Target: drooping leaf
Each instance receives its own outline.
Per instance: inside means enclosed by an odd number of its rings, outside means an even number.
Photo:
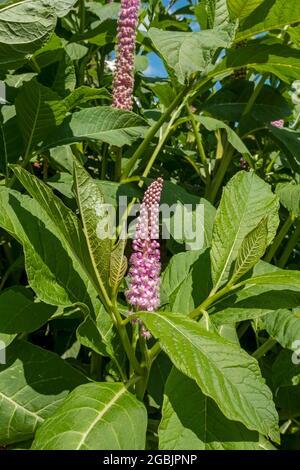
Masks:
[[[57,18],[54,10],[48,1],[36,0],[34,1],[25,1],[10,5],[0,10],[0,22],[1,26],[0,39],[0,68],[4,70],[19,68],[26,61],[27,57],[43,46],[44,43],[48,40],[56,25]]]
[[[19,442],[32,438],[36,430],[47,417],[51,415],[62,402],[70,390],[87,381],[84,375],[74,369],[57,355],[24,341],[17,340],[6,349],[6,364],[0,364],[0,440],[2,444]]]
[[[235,283],[237,279],[238,279],[248,272],[260,259],[264,254],[266,249],[267,243],[268,232],[267,225],[267,221],[264,217],[259,223],[244,239],[240,247],[235,264],[234,269],[233,275],[230,282]]]
[[[89,101],[101,99],[105,99],[107,100],[111,99],[110,93],[104,88],[92,88],[85,86],[80,86],[70,93],[64,100],[64,102],[68,111],[73,109]]]
[[[26,155],[30,155],[30,151],[36,146],[45,140],[48,135],[63,121],[66,113],[66,109],[62,100],[60,100],[58,95],[50,89],[41,85],[35,78],[29,82],[24,84],[20,90],[16,99],[16,113],[19,125],[23,138]]]
[[[32,295],[29,290],[21,286],[15,286],[4,291],[0,296],[0,333],[12,334],[26,332],[31,332],[37,329],[47,322],[56,311],[55,307],[48,305],[42,302],[35,302]]]
[[[270,436],[273,440],[278,440],[277,416],[271,392],[265,384],[260,372],[257,362],[238,346],[215,333],[206,330],[197,323],[179,314],[163,312],[139,313],[139,315],[154,336],[158,338],[162,349],[166,352],[177,369],[196,381],[203,393],[213,399],[226,417],[233,420],[241,422],[248,428]]]
[[[290,212],[292,212],[296,217],[300,217],[300,185],[291,183],[279,183],[276,187],[276,193],[278,196],[282,205]]]
[[[179,82],[184,83],[187,78],[194,72],[199,72],[208,73],[215,51],[219,48],[228,48],[232,40],[232,28],[227,31],[223,29],[205,30],[198,32],[189,32],[167,31],[160,30],[155,28],[151,28],[148,33],[151,40],[158,51],[167,64],[175,73]]]
[[[53,6],[58,17],[62,17],[66,15],[74,6],[77,2],[77,0],[52,0],[51,3],[52,7]]]
[[[300,132],[291,129],[285,128],[278,129],[274,126],[270,126],[270,135],[282,150],[285,154],[292,169],[298,173],[300,168],[300,161],[299,154]]]
[[[296,309],[293,311],[280,309],[275,312],[272,312],[263,317],[263,323],[269,335],[274,338],[279,342],[282,347],[294,350],[296,345],[299,340],[300,336],[300,311]]]
[[[225,129],[227,136],[228,140],[235,149],[242,154],[246,154],[250,155],[249,151],[243,142],[237,134],[227,125],[221,121],[210,117],[204,116],[197,116],[196,118],[204,127],[210,131],[214,131],[218,129]]]
[[[221,201],[216,215],[213,233],[213,239],[211,252],[212,272],[212,277],[215,291],[222,286],[229,278],[233,263],[237,257],[239,250],[244,239],[258,224],[264,217],[268,217],[268,243],[270,243],[275,235],[278,224],[278,201],[277,197],[273,195],[269,186],[253,173],[238,172],[230,181],[224,189]]]
[[[74,188],[76,195],[84,230],[86,240],[92,264],[100,291],[105,300],[109,287],[110,265],[110,260],[112,244],[111,223],[111,215],[108,211],[108,207],[105,203],[103,194],[100,188],[81,165],[76,162],[74,164]]]
[[[273,74],[285,82],[290,83],[298,79],[300,66],[300,51],[285,45],[277,44],[270,45],[257,42],[257,43],[249,45],[241,49],[240,48],[238,54],[236,49],[230,49],[223,60],[209,75],[216,77],[220,76],[228,75],[237,69],[244,67],[258,71],[256,72]]]
[[[166,381],[162,414],[162,420],[159,427],[159,448],[165,450],[259,450],[259,434],[253,431],[249,431],[244,425],[226,418],[212,399],[202,393],[195,382],[174,368]]]
[[[257,276],[252,277],[243,281],[244,285],[260,285],[271,286],[275,287],[280,286],[299,293],[300,287],[300,271],[292,270],[281,270],[277,271],[268,273]]]
[[[142,137],[147,129],[147,124],[144,119],[131,112],[104,106],[100,107],[88,108],[74,113],[70,116],[66,118],[62,125],[48,138],[44,145],[48,148],[74,142],[78,142],[84,140],[99,140],[121,148],[124,145],[129,145],[137,139]]]
[[[37,450],[47,449],[58,450],[141,450],[145,448],[146,425],[146,410],[143,404],[139,401],[128,391],[124,385],[117,383],[91,383],[77,387],[57,410],[40,428],[32,445],[32,449]]]

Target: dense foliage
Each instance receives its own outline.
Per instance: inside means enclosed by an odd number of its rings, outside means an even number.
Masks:
[[[300,449],[300,271],[300,182],[299,178],[300,106],[300,0],[152,0],[145,2],[123,0],[119,3],[102,0],[3,0],[0,6],[0,72],[1,76],[0,153],[0,446],[5,449]],[[153,199],[166,205],[189,205],[191,220],[196,220],[198,203],[203,209],[200,244],[191,248],[191,233],[178,234],[176,213],[170,215],[171,238],[133,243],[119,236],[135,202],[142,201],[146,213]],[[123,195],[128,197],[128,210],[117,216],[117,230],[113,237],[99,237],[99,224],[106,220],[106,203],[117,209]],[[160,292],[156,290],[161,267]],[[148,226],[142,213],[141,226]]]

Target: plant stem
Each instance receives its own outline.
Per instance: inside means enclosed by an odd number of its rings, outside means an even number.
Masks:
[[[131,366],[134,371],[137,375],[144,376],[144,370],[139,363],[136,357],[127,333],[126,327],[123,323],[122,319],[116,306],[114,305],[112,309],[113,314],[115,319],[115,324],[118,331],[125,351]]]
[[[187,96],[190,86],[187,86],[180,92],[167,109],[161,116],[158,120],[148,131],[143,141],[129,160],[123,171],[122,178],[125,178],[129,176],[135,164],[147,149],[150,143],[159,129],[167,120],[182,100]]]
[[[240,286],[241,285],[231,285],[227,284],[227,285],[215,293],[211,293],[207,299],[200,304],[197,308],[190,312],[189,317],[193,319],[203,314],[204,311],[207,311],[208,307],[209,307],[217,300],[233,290],[234,290]]]
[[[300,221],[298,221],[296,225],[296,227],[287,244],[282,254],[278,263],[278,267],[283,268],[284,268],[290,256],[293,251],[299,240],[300,234]]]
[[[122,150],[121,148],[117,148],[116,150],[115,171],[115,181],[118,182],[120,181],[121,177],[122,159]]]
[[[202,138],[198,128],[198,126],[195,120],[195,118],[192,112],[188,103],[186,103],[186,107],[192,126],[195,138],[197,148],[199,157],[204,167],[206,178],[206,184],[210,184],[210,177],[208,165],[206,156],[202,141]]]
[[[265,355],[269,350],[273,348],[273,347],[277,342],[274,338],[270,337],[251,355],[256,359],[258,359]]]
[[[294,221],[294,216],[291,212],[275,238],[264,259],[264,261],[268,262],[272,262],[271,261],[277,252],[281,244],[292,225]]]

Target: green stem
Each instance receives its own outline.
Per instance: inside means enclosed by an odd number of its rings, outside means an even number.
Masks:
[[[127,333],[126,327],[123,322],[118,310],[114,305],[112,310],[114,315],[115,320],[115,324],[119,334],[125,351],[131,366],[134,371],[137,375],[144,376],[144,370],[139,363],[136,357]]]
[[[264,261],[270,263],[273,258],[277,252],[280,246],[291,227],[294,221],[294,216],[291,212],[275,238],[264,259]]]
[[[229,284],[224,287],[215,293],[211,293],[207,299],[200,304],[197,308],[190,312],[189,317],[192,318],[196,318],[201,315],[202,315],[204,311],[206,312],[207,310],[213,303],[233,290],[234,290],[240,286],[240,284],[236,285],[229,285]]]
[[[278,267],[283,268],[284,268],[288,260],[299,240],[300,234],[300,221],[298,221],[296,225],[296,227],[285,248],[281,257],[280,258],[278,263]]]
[[[252,355],[255,359],[258,359],[265,355],[269,350],[273,348],[273,346],[278,342],[273,338],[269,337]]]
[[[115,169],[115,181],[118,182],[120,181],[121,177],[122,159],[122,150],[121,148],[117,148],[116,151]]]
[[[195,118],[192,112],[188,103],[186,103],[186,107],[192,126],[195,138],[198,155],[204,167],[206,178],[206,184],[210,184],[210,175],[205,152],[202,141],[202,138],[197,124],[195,120]]]
[[[135,164],[143,155],[149,146],[150,143],[160,128],[167,120],[182,100],[187,96],[190,86],[187,86],[180,92],[167,109],[161,116],[158,120],[148,131],[143,141],[129,160],[123,171],[122,177],[125,178],[129,176]]]
[[[231,162],[234,152],[234,148],[232,147],[229,148],[227,147],[221,160],[221,163],[217,172],[216,176],[213,181],[212,186],[209,192],[208,196],[211,203],[214,203],[219,190],[222,184],[224,177]],[[262,89],[266,79],[266,75],[262,75],[259,81],[254,89],[252,94],[242,114],[240,121],[249,114],[253,107],[258,96]],[[239,128],[236,133],[239,135]]]
[[[138,399],[143,400],[146,391],[150,373],[151,365],[151,361],[149,355],[149,353],[146,342],[146,339],[140,336],[139,341],[141,351],[145,367],[144,369],[144,373],[141,379],[136,385],[136,394]]]

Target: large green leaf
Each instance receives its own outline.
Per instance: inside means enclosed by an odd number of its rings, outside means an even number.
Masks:
[[[213,400],[202,393],[195,382],[173,368],[166,383],[164,395],[164,400],[162,412],[162,419],[159,428],[159,448],[165,450],[259,450],[259,434],[253,431],[249,431],[246,427],[239,423],[226,418],[219,409]]]
[[[0,187],[0,201],[1,205],[0,220],[0,226],[20,242],[23,246],[25,257],[25,263],[29,284],[41,300],[52,305],[63,306],[70,306],[77,302],[87,304],[92,311],[93,307],[91,296],[95,295],[88,278],[81,268],[71,251],[61,237],[61,233],[39,204],[29,197],[4,187]]]
[[[83,375],[71,367],[57,355],[24,341],[17,340],[6,349],[6,365],[0,365],[0,440],[2,444],[18,442],[31,438],[39,425],[49,416],[53,413],[72,389],[87,381]]]
[[[179,82],[184,83],[187,78],[194,72],[200,72],[207,73],[211,65],[214,54],[218,48],[226,48],[230,46],[232,40],[232,36],[231,32],[216,28],[213,30],[205,30],[198,32],[165,31],[154,28],[151,28],[148,33],[155,47],[167,64],[175,73]]]
[[[170,304],[172,311],[184,313],[188,314],[203,302],[208,297],[212,287],[210,272],[210,255],[209,250],[205,250],[193,264],[180,285],[173,294],[170,300]]]
[[[55,129],[57,125],[61,124],[66,114],[66,108],[63,102],[55,92],[48,88],[41,85],[35,78],[29,82],[24,84],[20,90],[16,99],[16,112],[19,125],[22,134],[27,155],[38,144],[44,141],[47,136]]]
[[[24,146],[22,137],[19,130],[17,118],[15,112],[15,106],[2,106],[0,120],[0,156],[1,154],[0,163],[0,171],[5,174],[7,170],[7,164],[16,162],[24,152]]]
[[[265,384],[260,372],[257,362],[244,351],[233,343],[212,332],[206,330],[197,323],[179,314],[163,312],[139,313],[138,315],[155,337],[159,339],[162,349],[166,352],[177,369],[196,381],[203,393],[214,400],[222,412],[227,418],[241,422],[248,428],[270,436],[273,440],[278,440],[277,416],[271,392]]]
[[[266,31],[277,30],[287,25],[290,25],[299,22],[300,18],[300,5],[298,0],[288,0],[286,3],[281,0],[265,0],[253,10],[242,22],[240,30],[236,38],[238,40],[246,39]],[[228,0],[234,3],[247,3],[242,0]],[[255,3],[255,0],[250,0],[248,3]]]
[[[263,323],[266,329],[270,336],[276,339],[283,347],[294,350],[295,346],[299,340],[300,336],[300,312],[296,310],[295,311],[285,310],[280,309],[278,311],[267,314],[263,319]]]
[[[205,0],[206,5],[206,10],[208,15],[210,26],[211,28],[222,27],[226,26],[229,22],[230,21],[229,14],[227,6],[227,1],[225,0]]]
[[[56,16],[55,11],[47,1],[39,0],[33,1],[23,1],[16,4],[10,5],[0,10],[0,68],[5,70],[18,68],[26,61],[27,57],[34,53],[38,49],[48,40],[56,25]]]
[[[235,48],[228,52],[223,60],[210,74],[212,76],[222,76],[225,74],[229,74],[235,70],[244,67],[255,70],[259,72],[273,74],[284,81],[290,83],[299,78],[300,62],[300,54],[299,50],[284,45],[278,44],[269,45],[257,42],[238,50],[238,54]]]
[[[298,360],[297,363],[293,360],[293,351],[286,349],[280,351],[272,365],[272,381],[275,387],[275,388],[299,385],[300,381],[300,363]]]
[[[111,215],[107,210],[102,192],[98,184],[93,180],[82,166],[76,162],[74,164],[74,186],[85,235],[91,260],[100,290],[104,298],[109,288],[110,264],[110,258],[112,246],[111,221]]]
[[[276,187],[276,193],[278,196],[282,205],[290,212],[292,212],[296,217],[300,217],[300,184],[286,183],[279,183]]]
[[[147,416],[145,406],[127,391],[124,385],[117,383],[91,383],[79,387],[73,391],[58,410],[41,426],[36,435],[32,448],[38,450],[143,450],[145,446],[145,441],[147,421]]]
[[[22,286],[17,286],[5,290],[0,296],[0,333],[12,334],[24,332],[31,332],[39,328],[50,319],[52,315],[56,313],[57,309],[54,307],[41,302],[35,302],[32,295],[29,290]]]
[[[252,277],[241,282],[246,285],[251,284],[258,285],[271,286],[276,288],[276,286],[280,286],[289,290],[299,292],[300,288],[300,271],[290,270],[282,270],[278,271],[272,272]]]
[[[101,305],[97,297],[98,282],[90,258],[87,243],[82,228],[78,219],[72,211],[64,205],[48,186],[25,170],[18,166],[14,166],[13,170],[20,181],[38,204],[25,198],[29,205],[29,210],[32,211],[31,206],[33,206],[38,219],[32,218],[32,232],[40,231],[39,243],[34,248],[41,259],[37,262],[42,264],[43,269],[39,268],[41,278],[36,281],[35,268],[28,261],[27,268],[28,273],[32,270],[31,286],[38,294],[40,298],[46,302],[56,305],[69,305],[75,302],[85,303],[89,306],[91,315],[95,315],[94,322],[99,314],[101,318],[98,326],[99,332],[104,338],[108,338],[108,334],[111,330],[112,322],[107,312],[101,309]],[[54,238],[47,236],[47,232],[37,222],[41,217],[44,221],[43,213],[46,212],[44,224],[47,228],[51,226],[55,236],[55,240],[60,240],[55,253],[55,244],[51,243]],[[24,237],[22,233],[21,240],[26,252]],[[52,285],[56,289],[50,289],[47,285],[51,281]],[[70,266],[67,271],[64,266]],[[51,266],[49,273],[47,267]]]
[[[224,189],[221,201],[216,215],[213,233],[213,239],[211,252],[212,272],[212,277],[215,291],[222,286],[229,278],[232,265],[237,256],[242,243],[244,239],[258,224],[265,217],[267,217],[268,229],[268,243],[270,243],[275,235],[279,220],[277,215],[278,205],[278,199],[273,194],[270,188],[266,183],[253,173],[238,172],[230,181]]]
[[[84,140],[100,140],[115,146],[119,147],[130,144],[137,139],[142,137],[147,129],[147,123],[139,116],[131,112],[104,106],[85,109],[75,113],[64,120],[63,124],[45,141],[45,146],[51,147]]]
[[[264,2],[264,0],[227,0],[227,5],[232,18],[237,18],[241,21],[252,13],[257,7],[258,6]]]

